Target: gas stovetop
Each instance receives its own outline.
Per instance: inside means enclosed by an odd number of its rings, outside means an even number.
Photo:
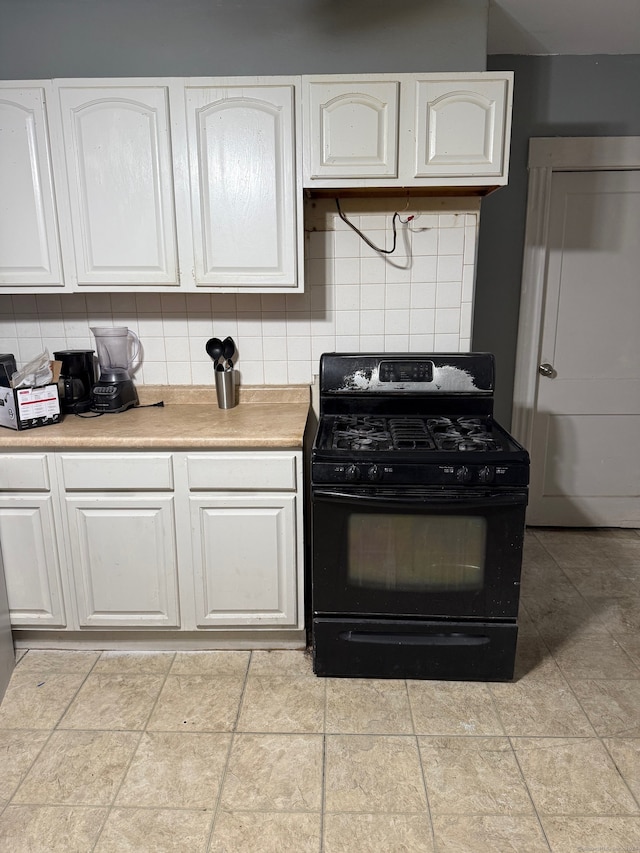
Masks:
[[[493,418],[493,355],[481,353],[463,354],[394,354],[384,355],[354,354],[327,354],[322,356],[320,374],[320,420],[312,452],[311,480],[316,484],[339,483],[459,486],[499,485],[512,486],[528,484],[528,454]]]

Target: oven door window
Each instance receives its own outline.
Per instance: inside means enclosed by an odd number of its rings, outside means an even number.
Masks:
[[[479,591],[484,587],[487,525],[486,518],[474,516],[445,515],[441,516],[413,515],[387,513],[381,514],[351,513],[348,520],[348,544],[347,579],[350,586],[401,592]]]

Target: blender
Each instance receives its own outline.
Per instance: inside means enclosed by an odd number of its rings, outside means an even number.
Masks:
[[[137,335],[126,327],[91,327],[96,341],[99,375],[98,382],[91,388],[91,411],[101,413],[115,413],[122,412],[138,404],[138,395],[130,374],[130,368],[139,352],[140,344]]]

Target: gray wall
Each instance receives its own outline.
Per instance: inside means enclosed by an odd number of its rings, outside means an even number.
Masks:
[[[0,79],[94,76],[201,76],[423,71],[473,71],[486,69],[487,0],[285,0],[0,0]]]
[[[489,70],[515,70],[513,122],[509,185],[484,199],[482,204],[476,286],[476,297],[472,345],[475,349],[495,352],[497,365],[496,416],[506,425],[510,425],[517,332],[528,179],[527,167],[529,138],[549,136],[613,136],[640,135],[640,55],[609,56],[516,56],[488,56]]]

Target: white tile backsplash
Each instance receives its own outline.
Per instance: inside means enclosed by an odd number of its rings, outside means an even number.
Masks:
[[[305,294],[114,293],[0,295],[0,351],[14,353],[20,366],[44,349],[95,348],[91,325],[127,325],[139,334],[145,355],[134,377],[139,384],[214,384],[213,369],[203,345],[210,336],[233,336],[238,350],[237,368],[244,384],[311,383],[321,354],[328,351],[469,351],[471,340],[475,265],[480,199],[372,198],[344,198],[340,205],[347,216],[376,246],[390,248],[393,242],[392,216],[398,208],[396,251],[390,256],[375,251],[338,217],[333,199],[307,199]]]

